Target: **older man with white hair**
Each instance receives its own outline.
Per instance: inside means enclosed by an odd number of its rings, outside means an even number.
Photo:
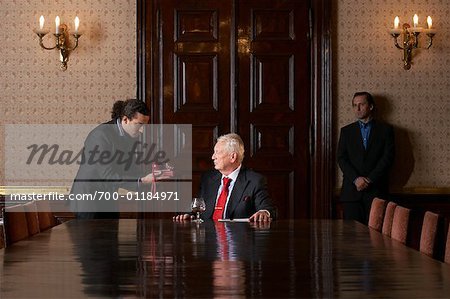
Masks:
[[[219,137],[215,145],[212,159],[214,162],[215,170],[209,171],[202,176],[201,183],[200,196],[205,199],[206,207],[206,211],[200,216],[204,219],[228,219],[249,218],[250,221],[269,221],[275,217],[275,208],[269,195],[267,189],[267,184],[265,178],[260,174],[242,166],[242,162],[244,157],[244,145],[240,136],[234,133],[230,133]],[[191,218],[191,214],[184,214],[173,217],[177,221],[186,220]]]

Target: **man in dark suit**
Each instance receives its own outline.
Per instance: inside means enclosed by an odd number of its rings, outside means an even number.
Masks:
[[[71,189],[71,195],[73,199],[71,203],[72,210],[76,213],[77,218],[89,219],[100,218],[118,218],[119,214],[117,208],[115,195],[119,188],[130,190],[138,190],[141,184],[150,184],[154,182],[153,173],[147,174],[152,166],[137,162],[137,153],[140,143],[139,138],[143,125],[149,123],[149,112],[146,106],[142,101],[135,99],[115,102],[112,112],[112,120],[98,126],[91,131],[85,141],[80,166]],[[80,198],[92,198],[97,195],[95,200],[80,200]],[[158,179],[166,178],[170,174],[166,173]]]
[[[262,175],[251,170],[247,169],[242,166],[242,161],[244,157],[244,145],[242,140],[237,134],[231,133],[218,138],[212,157],[215,166],[215,170],[208,171],[203,175],[201,180],[200,197],[204,198],[206,205],[206,211],[200,216],[204,219],[226,219],[249,218],[250,221],[268,221],[275,216],[275,208],[268,193],[266,181]],[[189,219],[191,215],[184,214],[173,217],[176,221]]]
[[[388,174],[394,158],[394,138],[393,129],[391,125],[379,122],[373,119],[373,112],[375,105],[373,98],[369,92],[356,92],[353,98],[352,105],[357,121],[342,128],[340,134],[338,146],[337,157],[338,163],[343,173],[343,181],[340,199],[343,205],[344,215],[344,219],[352,219],[367,224],[372,201],[374,197],[385,197],[388,192]]]

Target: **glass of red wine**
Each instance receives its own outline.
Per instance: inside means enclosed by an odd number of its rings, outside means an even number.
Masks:
[[[192,212],[195,213],[196,217],[197,218],[192,221],[195,222],[200,223],[204,221],[200,218],[200,213],[202,213],[206,210],[206,206],[205,202],[203,198],[193,198],[192,200],[191,209],[192,207]]]

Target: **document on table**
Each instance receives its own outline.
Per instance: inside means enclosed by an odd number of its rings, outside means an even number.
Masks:
[[[218,219],[219,222],[250,222],[249,218],[237,218],[235,219]]]

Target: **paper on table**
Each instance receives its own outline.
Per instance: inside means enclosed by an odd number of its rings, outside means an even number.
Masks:
[[[219,222],[250,222],[249,219],[250,218],[238,218],[234,219],[218,219]]]

